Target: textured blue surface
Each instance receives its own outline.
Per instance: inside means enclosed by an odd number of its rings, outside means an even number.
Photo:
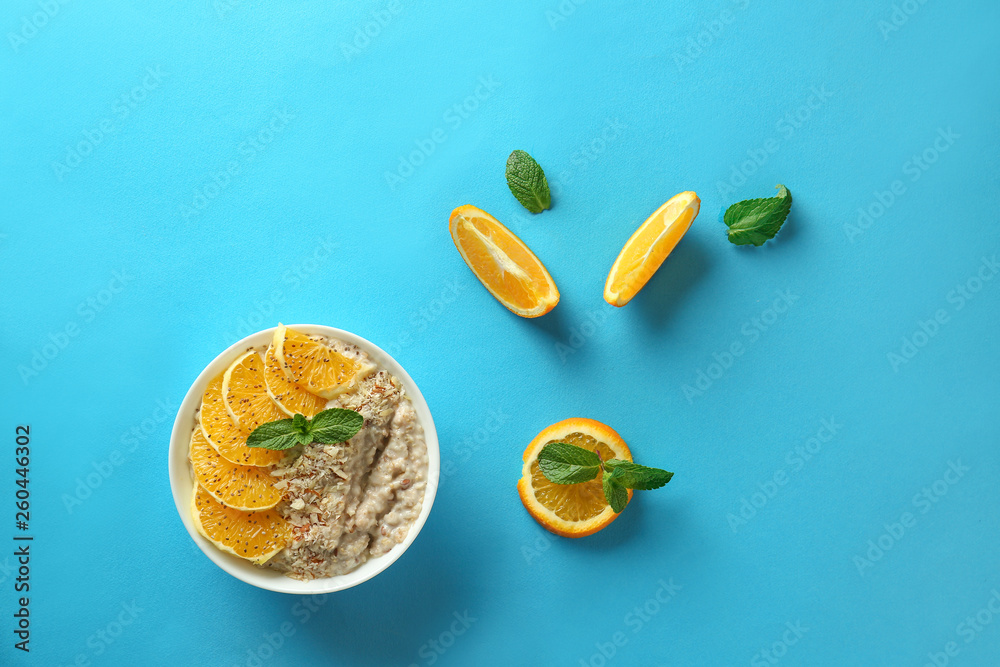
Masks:
[[[13,547],[0,549],[0,661],[5,665],[603,665],[995,665],[1000,659],[1000,461],[997,236],[1000,81],[1000,7],[994,2],[709,2],[218,2],[168,8],[146,3],[9,0],[0,13],[0,171],[4,373],[0,540],[14,544],[14,425],[31,425],[31,653],[13,650]],[[306,600],[253,589],[224,574],[195,548],[175,514],[164,464],[172,412],[203,365],[238,337],[281,320],[323,323],[354,331],[391,351],[419,383],[437,419],[445,471],[434,512],[411,550],[384,575],[308,609]],[[618,428],[640,461],[677,472],[667,489],[639,494],[620,520],[598,535],[577,542],[548,536],[524,511],[515,490],[524,445],[545,425],[570,416],[589,416]],[[473,203],[511,225],[546,263],[563,293],[560,306],[539,321],[520,320],[495,303],[464,266],[445,231],[449,211]],[[607,269],[633,228],[670,196],[690,188],[702,197],[702,213],[660,272],[628,307],[615,311],[600,297]],[[770,195],[778,182],[794,192],[793,213],[776,240],[760,248],[730,246],[718,216],[733,200]],[[505,189],[503,163],[513,148],[527,149],[545,167],[555,192],[553,209],[531,217]]]

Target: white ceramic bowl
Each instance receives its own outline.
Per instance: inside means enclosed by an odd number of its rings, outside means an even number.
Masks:
[[[191,432],[196,422],[195,415],[206,385],[220,373],[242,352],[251,347],[265,346],[270,342],[275,328],[260,331],[235,343],[215,358],[200,374],[188,391],[178,411],[171,434],[168,467],[172,493],[180,518],[191,537],[205,555],[226,572],[244,582],[267,590],[297,594],[321,594],[350,588],[372,578],[387,568],[401,556],[415,539],[426,521],[433,504],[440,477],[440,450],[435,427],[427,403],[415,383],[402,367],[387,353],[367,340],[346,331],[320,325],[287,325],[293,329],[309,334],[318,334],[356,345],[367,353],[373,361],[399,379],[412,403],[426,440],[428,461],[426,490],[420,515],[411,527],[405,540],[380,557],[370,559],[351,573],[304,582],[292,579],[270,569],[260,567],[218,549],[197,532],[190,515],[191,501],[194,485],[188,459]]]

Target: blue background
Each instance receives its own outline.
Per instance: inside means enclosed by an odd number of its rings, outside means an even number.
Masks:
[[[954,641],[950,664],[995,665],[1000,657],[1000,619],[987,606],[1000,584],[997,321],[1000,283],[988,261],[997,256],[1000,4],[903,3],[881,2],[562,2],[196,2],[178,9],[135,3],[10,0],[0,15],[0,168],[4,351],[2,540],[13,535],[14,426],[31,424],[31,655],[12,648],[13,559],[0,549],[1,663],[18,665],[431,665],[763,665],[874,665],[924,665]],[[422,387],[437,422],[445,471],[431,518],[412,548],[384,575],[306,609],[304,599],[254,589],[224,574],[197,550],[177,518],[167,480],[166,451],[173,412],[200,369],[237,338],[280,321],[323,323],[356,332],[391,351]],[[525,444],[545,425],[574,415],[595,418],[619,430],[640,462],[677,472],[666,489],[640,493],[615,525],[575,542],[550,536],[523,510],[515,489]],[[448,213],[466,202],[482,207],[512,227],[546,263],[563,295],[559,307],[540,320],[521,320],[497,304],[465,267],[447,234]],[[630,305],[617,311],[601,300],[607,269],[634,228],[671,195],[690,188],[702,197],[701,215],[661,270]],[[759,249],[728,244],[719,213],[735,200],[771,195],[781,182],[795,195],[791,216],[777,238]],[[508,193],[502,172],[514,148],[527,149],[544,167],[555,192],[553,209],[532,217]],[[793,305],[770,310],[781,292]]]

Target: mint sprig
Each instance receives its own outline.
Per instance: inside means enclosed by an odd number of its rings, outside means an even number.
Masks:
[[[292,418],[279,420],[259,425],[248,437],[246,446],[275,450],[286,450],[298,444],[307,445],[313,442],[332,444],[346,441],[356,435],[363,425],[364,417],[353,410],[338,408],[333,408],[317,413],[311,420],[300,414],[295,414]]]
[[[551,197],[549,187],[543,171],[539,164],[526,152],[522,150],[514,150],[510,155],[506,164],[506,177],[508,185],[512,193],[523,206],[532,213],[539,213],[551,206]]]
[[[673,473],[665,470],[643,466],[630,461],[615,459],[603,461],[597,452],[564,442],[556,442],[545,445],[536,457],[543,475],[550,481],[557,484],[575,484],[594,480],[600,473],[605,497],[615,513],[620,513],[628,503],[628,489],[639,490],[649,490],[662,487],[671,480]]]
[[[725,212],[723,221],[727,225],[729,241],[737,245],[751,244],[759,246],[776,235],[788,216],[792,202],[791,192],[783,185],[779,184],[776,188],[780,191],[777,196],[770,198],[751,199],[738,202],[730,206]]]

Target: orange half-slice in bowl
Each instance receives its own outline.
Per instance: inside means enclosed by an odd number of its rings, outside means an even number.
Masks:
[[[279,462],[284,457],[284,452],[246,446],[247,434],[233,422],[226,409],[222,392],[224,372],[212,380],[205,389],[198,415],[199,425],[211,446],[225,459],[235,464],[257,466],[270,466]]]
[[[287,416],[301,414],[310,418],[325,408],[326,400],[302,388],[287,378],[274,353],[274,344],[268,347],[264,357],[264,379],[267,392],[270,397]]]
[[[250,350],[233,362],[223,375],[222,394],[227,413],[239,429],[249,433],[262,424],[286,418],[287,416],[272,399],[267,390],[264,377],[265,365],[264,361],[256,351]]]
[[[198,485],[207,492],[218,502],[230,508],[245,511],[257,511],[274,507],[282,498],[282,492],[275,487],[276,479],[270,475],[269,468],[263,467],[237,465],[221,457],[211,446],[200,429],[193,430],[189,453],[191,465]]]
[[[274,357],[288,380],[311,393],[325,399],[331,399],[353,388],[374,370],[374,366],[342,353],[319,340],[279,324],[273,336],[272,343]]]
[[[264,564],[291,542],[291,526],[275,509],[247,512],[226,507],[217,501],[199,484],[192,498],[192,520],[198,532],[218,548],[259,565]]]

